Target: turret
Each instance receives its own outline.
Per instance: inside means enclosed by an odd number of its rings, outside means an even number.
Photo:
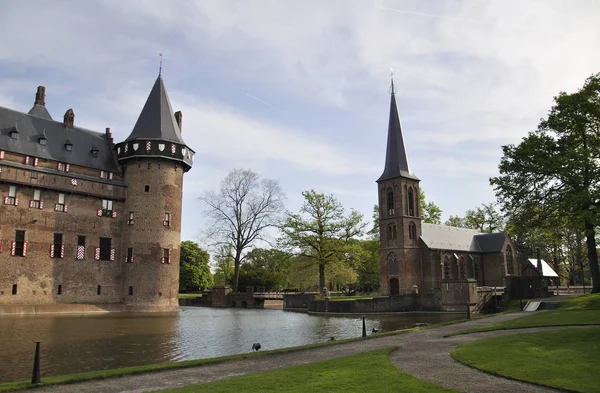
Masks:
[[[128,187],[122,241],[123,259],[123,302],[137,310],[178,310],[179,267],[180,249],[183,176],[192,166],[194,151],[189,148],[182,139],[180,127],[175,117],[161,76],[159,75],[151,91],[132,132],[124,142],[116,144],[117,159],[122,168],[124,180]]]

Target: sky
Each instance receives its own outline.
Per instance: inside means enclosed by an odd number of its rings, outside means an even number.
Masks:
[[[377,200],[376,180],[383,172],[389,111],[390,68],[394,70],[397,100],[409,162],[427,196],[443,210],[443,220],[496,199],[488,179],[496,175],[503,145],[517,143],[545,117],[559,91],[575,92],[591,74],[600,72],[600,2],[593,0],[564,1],[456,0],[434,1],[391,0],[357,1],[210,0],[173,2],[149,0],[1,0],[0,5],[0,105],[25,112],[31,108],[38,85],[46,86],[46,106],[54,119],[60,119],[68,108],[74,109],[76,126],[101,131],[110,126],[115,142],[128,137],[156,79],[162,52],[162,74],[174,111],[183,110],[183,139],[196,153],[194,166],[184,177],[182,240],[203,241],[205,206],[199,198],[207,191],[216,190],[229,171],[238,168],[252,169],[265,179],[277,179],[286,195],[286,209],[296,213],[302,204],[302,191],[310,189],[336,196],[346,209],[357,209],[369,220]]]

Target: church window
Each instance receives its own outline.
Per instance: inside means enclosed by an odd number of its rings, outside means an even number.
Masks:
[[[465,267],[464,256],[461,256],[459,260],[459,277],[462,279],[466,278],[466,272]]]
[[[479,264],[477,259],[472,256],[471,257],[473,269],[473,278],[476,278],[474,279],[479,280]]]
[[[398,274],[398,261],[395,253],[390,253],[387,258],[388,266],[388,274],[389,276],[393,276]]]
[[[448,256],[446,256],[444,257],[443,268],[443,279],[447,280],[450,279],[450,264]]]
[[[388,188],[387,193],[387,198],[388,214],[389,216],[393,216],[394,214],[394,193],[392,189],[390,188]]]
[[[408,189],[408,215],[411,216],[415,216],[414,211],[414,206],[413,189],[414,188],[410,187]]]
[[[18,206],[18,199],[16,196],[16,186],[9,186],[9,195],[4,197],[4,204],[7,205],[13,205]]]
[[[81,260],[85,259],[85,249],[86,237],[84,236],[77,236],[76,261],[77,260]]]
[[[53,242],[50,246],[50,258],[61,258],[61,260],[64,256],[64,253],[63,234],[61,233],[54,233],[53,238]]]
[[[514,261],[512,248],[509,244],[506,249],[506,256],[507,274],[512,275],[514,274]]]
[[[417,234],[416,225],[414,222],[410,222],[409,225],[409,238],[413,240],[416,240],[417,238]]]
[[[387,229],[387,237],[388,243],[389,243],[395,240],[397,235],[396,226],[392,224],[390,224]]]

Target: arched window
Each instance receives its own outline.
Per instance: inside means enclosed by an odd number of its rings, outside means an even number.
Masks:
[[[387,238],[388,244],[395,240],[396,240],[397,234],[396,227],[394,224],[390,224],[387,228]]]
[[[506,258],[507,274],[512,275],[514,274],[514,265],[513,254],[512,249],[510,245],[507,245],[506,252]]]
[[[446,280],[450,279],[450,264],[448,256],[446,256],[444,257],[443,268],[443,279],[447,279]]]
[[[414,188],[410,187],[408,189],[408,215],[410,216],[414,216],[414,206],[413,189]]]
[[[459,278],[463,279],[466,278],[466,273],[465,269],[464,256],[461,256],[459,260]]]
[[[388,266],[388,274],[389,276],[393,276],[398,274],[398,261],[395,253],[390,253],[387,258]]]
[[[393,188],[388,188],[387,193],[387,197],[388,215],[390,216],[394,215],[394,193],[392,189]]]
[[[479,280],[479,273],[480,269],[479,267],[478,258],[476,257],[470,256],[472,264],[473,272],[473,277],[475,280]]]
[[[392,239],[396,241],[397,235],[396,225],[393,225],[392,228]]]
[[[416,224],[414,222],[410,222],[409,225],[409,238],[413,240],[416,240],[417,238]]]
[[[405,215],[408,215],[408,201],[406,197],[405,199],[406,201],[404,205],[405,205]],[[404,194],[405,196],[408,195],[407,185],[405,183],[404,188]]]

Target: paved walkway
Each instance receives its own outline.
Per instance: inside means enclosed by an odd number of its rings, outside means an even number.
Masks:
[[[443,338],[448,334],[469,328],[504,321],[521,317],[524,313],[500,314],[499,315],[452,325],[403,333],[396,335],[292,352],[245,359],[234,360],[221,363],[190,368],[128,376],[117,378],[63,385],[40,387],[35,392],[94,393],[141,393],[211,381],[252,373],[286,368],[318,361],[346,356],[381,348],[399,345],[400,349],[392,354],[391,361],[400,369],[422,379],[467,393],[542,392],[558,392],[554,390],[490,375],[463,365],[452,358],[449,353],[458,345],[482,338],[560,328],[539,328],[498,331],[455,336]]]

